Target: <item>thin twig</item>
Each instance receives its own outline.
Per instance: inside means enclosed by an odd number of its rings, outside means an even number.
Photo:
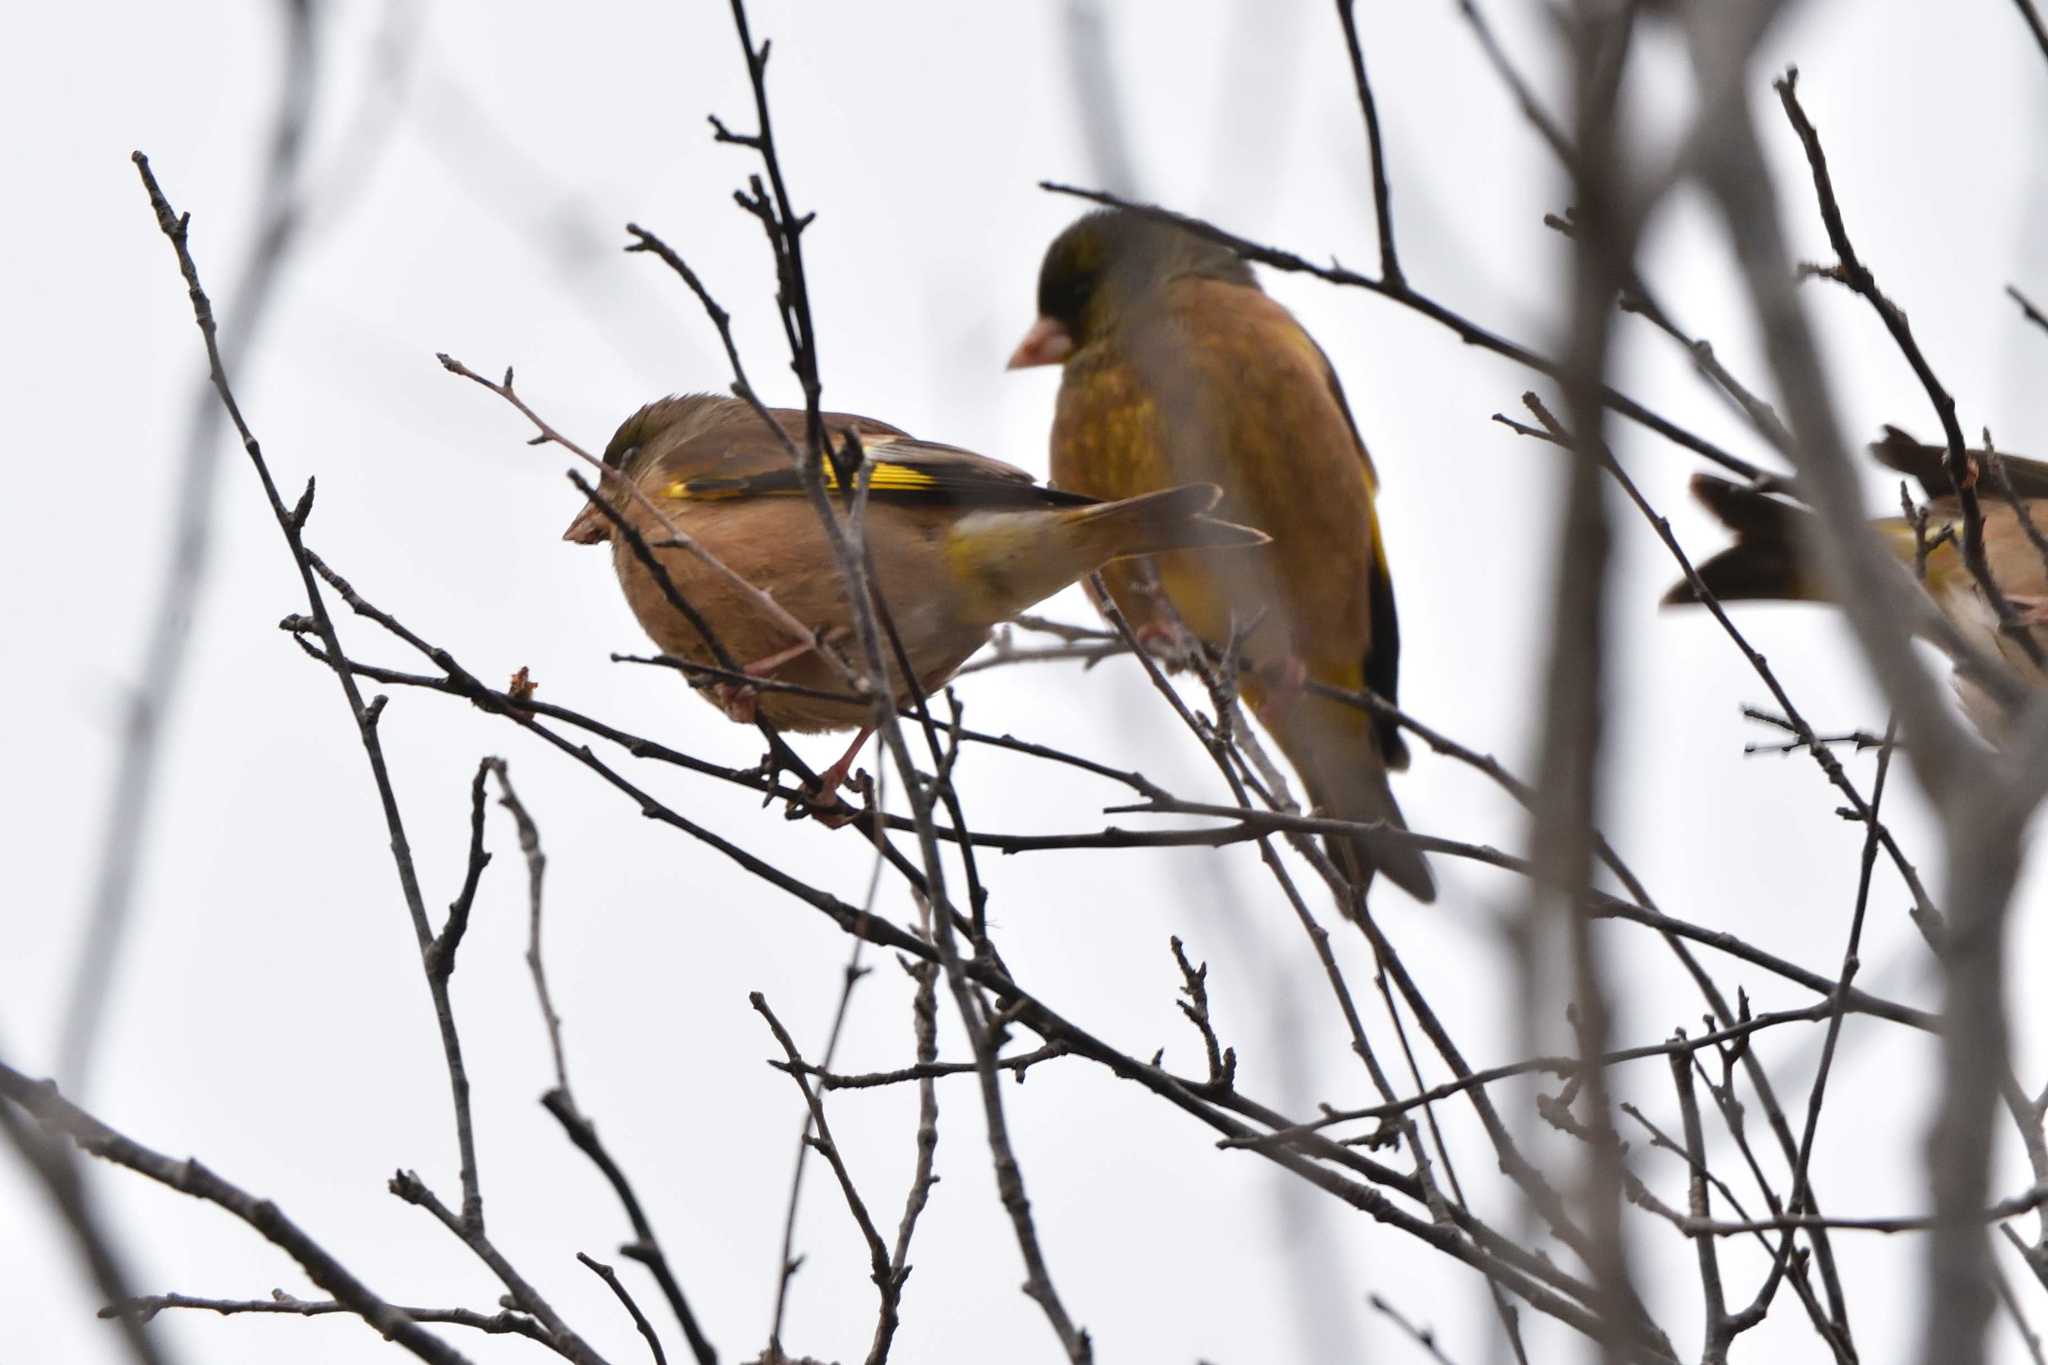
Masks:
[[[1958,502],[1962,528],[1961,546],[1965,562],[2004,631],[2015,638],[2035,666],[2048,666],[2048,660],[2033,635],[2018,624],[2018,615],[1993,575],[1985,550],[1982,513],[1976,487],[1979,472],[1967,453],[1953,398],[1937,377],[1918,344],[1904,312],[1886,296],[1850,241],[1818,134],[1797,98],[1797,68],[1791,68],[1773,84],[1787,117],[1804,146],[1825,228],[1837,259],[1834,265],[1811,272],[1842,284],[1869,302],[1919,381],[1940,422],[1947,444],[1947,468]]]
[[[1776,1218],[1737,1223],[1688,1220],[1682,1229],[1690,1236],[1703,1239],[1782,1229],[1824,1227],[1839,1230],[1856,1230],[1889,1233],[1928,1231],[1938,1227],[1940,1215],[1912,1215],[1854,1218],[1824,1217],[1808,1214],[1788,1214]],[[1969,1221],[1975,1225],[1991,1224],[2032,1212],[2048,1203],[2048,1185],[2037,1185],[2022,1193],[1997,1202],[1975,1213]]]
[[[274,1289],[270,1298],[243,1300],[200,1297],[174,1293],[138,1297],[97,1310],[102,1319],[133,1311],[145,1322],[166,1310],[208,1311],[225,1317],[250,1314],[313,1317],[336,1315],[359,1316],[354,1306],[334,1300],[302,1300]],[[416,1322],[460,1326],[491,1335],[519,1335],[551,1347],[547,1332],[530,1318],[507,1308],[491,1314],[466,1309],[393,1306],[393,1310]]]
[[[1366,70],[1354,13],[1355,0],[1337,0],[1337,11],[1344,33],[1351,70],[1367,134],[1375,213],[1380,249],[1381,279],[1396,288],[1405,288],[1405,280],[1398,261],[1380,125],[1376,104]]]
[[[612,1266],[598,1261],[579,1250],[576,1259],[601,1279],[625,1308],[639,1332],[648,1345],[655,1365],[666,1365],[666,1357],[657,1335],[641,1309],[619,1278]]]
[[[500,803],[514,819],[519,845],[528,869],[529,931],[525,959],[534,983],[536,997],[554,1061],[556,1084],[566,1103],[573,1105],[562,1041],[562,1023],[549,991],[542,950],[543,885],[547,860],[540,846],[538,827],[509,781],[509,765],[501,758],[486,759],[479,775],[487,768],[497,780],[500,792]]]
[[[2048,314],[2044,314],[2032,301],[2015,286],[2008,284],[2005,288],[2005,293],[2017,304],[2026,320],[2048,333]]]
[[[1685,1145],[1684,1155],[1690,1169],[1688,1184],[1688,1211],[1692,1219],[1704,1222],[1711,1218],[1704,1135],[1694,1086],[1690,1054],[1673,1054],[1669,1061],[1680,1102]],[[1704,1337],[1702,1365],[1726,1365],[1729,1343],[1735,1333],[1729,1317],[1719,1263],[1718,1249],[1713,1238],[1703,1237],[1695,1240],[1704,1304]]]
[[[807,1105],[796,1143],[789,1190],[784,1202],[783,1227],[777,1265],[777,1287],[768,1338],[770,1352],[780,1352],[789,1292],[801,1260],[794,1250],[804,1178],[815,1120]],[[872,970],[861,964],[864,942],[856,937],[841,976],[841,986],[818,1071],[828,1074],[843,1036],[854,989]],[[871,877],[868,902],[871,906],[876,883]]]
[[[1452,1359],[1443,1352],[1432,1329],[1415,1325],[1378,1293],[1368,1295],[1368,1303],[1377,1312],[1395,1324],[1402,1333],[1424,1349],[1432,1360],[1441,1365],[1453,1365]]]
[[[938,1177],[935,1173],[935,1156],[939,1138],[937,1094],[934,1075],[928,1073],[918,1078],[919,1118],[916,1134],[914,1173],[908,1190],[891,1255],[891,1268],[900,1281],[909,1274],[908,1253],[912,1237]],[[936,987],[939,965],[927,962],[904,965],[916,984],[912,1005],[918,1066],[928,1068],[936,1063],[938,1025]]]
[[[883,1316],[877,1328],[876,1345],[881,1354],[886,1356],[887,1342],[895,1330],[902,1281],[892,1265],[890,1251],[873,1221],[832,1136],[821,1097],[804,1075],[793,1069],[802,1060],[794,1041],[759,991],[749,993],[750,1004],[761,1014],[792,1066],[788,1073],[795,1079],[810,1113],[813,1135],[806,1140],[824,1157],[838,1184],[869,1255],[870,1273],[879,1293]]]

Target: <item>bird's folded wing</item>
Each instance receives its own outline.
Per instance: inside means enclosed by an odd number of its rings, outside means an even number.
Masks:
[[[1083,505],[1094,500],[1037,485],[1026,471],[961,448],[893,434],[879,433],[881,440],[863,442],[869,494],[873,500],[926,502],[969,508],[1034,507]],[[664,497],[693,500],[801,494],[804,482],[780,451],[774,461],[746,461],[750,468],[735,468],[732,461],[722,462],[718,472],[670,482],[659,489]],[[829,460],[821,471],[826,489],[837,491],[837,478]]]

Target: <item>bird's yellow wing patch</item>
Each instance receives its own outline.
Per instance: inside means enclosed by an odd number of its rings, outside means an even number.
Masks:
[[[876,502],[928,503],[963,509],[1035,508],[1085,505],[1093,499],[1033,483],[1023,471],[952,448],[905,442],[897,447],[918,452],[898,459],[870,451],[860,474]],[[765,471],[745,474],[707,474],[658,485],[658,496],[676,501],[711,501],[763,496],[792,496],[804,493],[804,484],[796,469],[786,464]],[[825,491],[839,493],[841,483],[828,463],[820,471]]]
[[[929,471],[886,461],[869,461],[868,468],[872,471],[869,482],[871,489],[879,491],[913,491],[934,488],[938,481]],[[822,469],[827,489],[836,489],[836,476],[829,464]]]
[[[745,496],[785,496],[802,494],[803,486],[792,470],[779,470],[769,474],[746,476],[710,476],[672,482],[659,489],[660,496],[668,499],[697,501],[730,499]],[[871,491],[883,493],[928,492],[940,486],[937,478],[928,470],[888,461],[870,460],[865,466]],[[834,468],[828,462],[819,470],[825,490],[838,492],[839,484]]]

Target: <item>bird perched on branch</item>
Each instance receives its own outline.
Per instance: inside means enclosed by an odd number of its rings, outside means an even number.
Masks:
[[[2031,662],[2018,638],[2000,628],[1995,610],[1962,556],[1962,513],[1946,464],[1946,448],[1923,443],[1889,425],[1870,453],[1883,465],[1915,479],[1927,500],[1924,526],[1902,515],[1873,520],[1871,527],[1908,572],[1920,574],[1928,596],[1965,639],[2004,661],[2037,686],[2048,686],[2048,675]],[[1718,600],[1828,601],[1829,593],[1808,550],[1817,531],[1814,514],[1795,502],[1711,475],[1697,474],[1692,481],[1693,494],[1736,536],[1734,544],[1699,566],[1696,573]],[[2048,463],[2009,456],[1999,456],[2018,505],[1994,478],[1978,482],[1986,560],[2020,627],[2048,627],[2048,553],[2037,547],[2020,518],[2022,507],[2037,529],[2048,536]],[[1955,683],[1967,713],[1985,734],[1996,736],[2003,727],[2003,708],[1966,677],[1958,675]],[[1668,605],[1701,601],[1690,579],[1674,584],[1663,600]],[[1974,470],[1988,470],[1989,451],[1966,451]],[[2034,640],[2048,650],[2048,635],[2033,629]]]
[[[772,425],[739,398],[694,394],[651,402],[623,423],[603,454],[609,472],[599,492],[610,510],[588,502],[563,535],[572,543],[611,543],[615,570],[633,613],[659,648],[718,681],[706,691],[736,721],[763,718],[796,731],[860,730],[846,754],[821,777],[821,796],[830,800],[872,727],[873,712],[825,651],[856,661],[855,618],[844,572],[804,485],[794,453],[805,447],[805,413],[771,408]],[[861,527],[871,579],[920,693],[940,687],[1001,623],[1115,559],[1191,547],[1215,550],[1264,544],[1264,533],[1207,517],[1220,495],[1214,486],[1187,485],[1110,503],[1037,485],[1025,471],[960,448],[920,440],[874,419],[829,412],[822,417],[835,451],[850,437],[866,455],[853,485],[867,487]],[[907,701],[910,689],[886,633],[881,644],[893,695]],[[829,459],[818,472],[842,517],[848,504]],[[661,565],[681,607],[644,560],[641,546]]]
[[[1011,368],[1060,363],[1063,372],[1052,436],[1051,471],[1055,486],[1107,498],[1131,497],[1195,480],[1223,488],[1218,514],[1259,526],[1273,538],[1265,548],[1226,559],[1201,550],[1160,556],[1148,575],[1118,564],[1104,573],[1110,595],[1145,637],[1170,635],[1178,623],[1210,647],[1224,648],[1235,632],[1242,638],[1240,690],[1301,777],[1311,801],[1330,816],[1406,830],[1386,774],[1407,764],[1406,748],[1393,722],[1305,689],[1309,681],[1396,699],[1400,645],[1394,595],[1374,506],[1378,479],[1328,359],[1287,310],[1264,293],[1246,263],[1230,250],[1179,227],[1122,209],[1088,213],[1060,234],[1045,253],[1038,280],[1037,317],[1009,362]],[[1412,843],[1391,832],[1333,841],[1332,852],[1362,887],[1377,870],[1422,901],[1435,896],[1429,865]]]

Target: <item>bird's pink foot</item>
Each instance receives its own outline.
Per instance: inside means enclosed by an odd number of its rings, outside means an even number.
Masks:
[[[863,812],[843,802],[837,794],[843,786],[864,798],[872,797],[873,781],[865,771],[850,777],[852,764],[873,732],[871,727],[864,725],[838,760],[819,774],[816,786],[811,789],[808,800],[812,816],[830,827],[837,828],[857,818]]]

